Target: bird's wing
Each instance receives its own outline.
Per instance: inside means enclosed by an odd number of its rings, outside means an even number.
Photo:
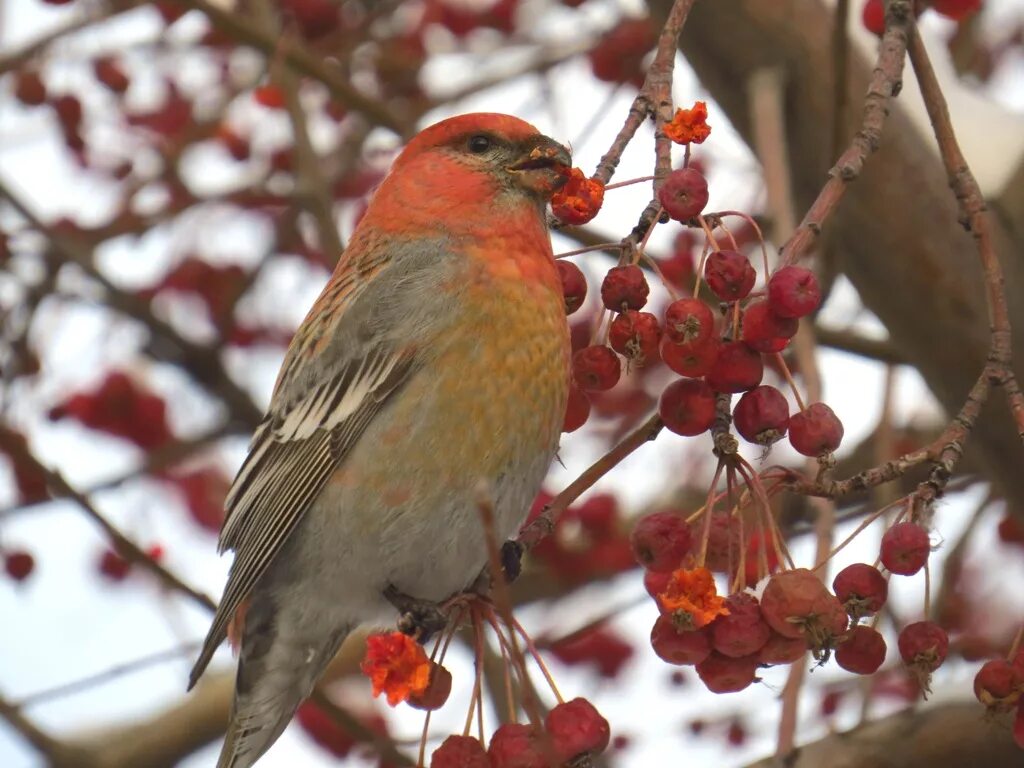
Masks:
[[[375,316],[375,291],[364,297],[357,288],[343,297],[345,305],[326,320],[316,306],[290,349],[267,418],[256,431],[247,456],[227,496],[225,521],[219,543],[220,549],[236,551],[225,591],[191,678],[193,685],[225,635],[231,617],[277,556],[305,512],[384,403],[406,382],[417,367],[416,354],[408,347],[397,347],[378,330],[383,326]],[[334,328],[309,328],[316,318],[345,330],[342,358],[328,363],[305,342],[334,335]],[[337,350],[337,338],[330,344]]]

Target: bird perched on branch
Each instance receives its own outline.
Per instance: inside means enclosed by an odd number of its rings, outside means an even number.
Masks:
[[[567,149],[515,117],[497,114],[467,114],[432,125],[411,139],[374,195],[336,269],[291,342],[266,415],[227,498],[219,549],[235,551],[227,586],[189,683],[194,685],[230,629],[241,642],[234,701],[219,768],[248,768],[275,742],[347,635],[360,624],[394,622],[396,614],[382,594],[387,588],[420,600],[441,601],[470,587],[488,558],[477,505],[481,483],[490,490],[497,537],[509,538],[521,524],[555,453],[565,410],[569,379],[569,340],[562,293],[545,222],[545,205],[562,183],[571,160]]]

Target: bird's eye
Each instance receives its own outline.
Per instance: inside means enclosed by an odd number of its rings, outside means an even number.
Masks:
[[[492,141],[489,136],[482,134],[478,134],[470,137],[468,141],[468,147],[469,151],[478,154],[486,152],[492,147]]]

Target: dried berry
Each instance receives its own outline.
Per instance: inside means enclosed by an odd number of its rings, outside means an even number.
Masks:
[[[680,379],[666,386],[659,399],[659,414],[666,427],[671,431],[684,436],[695,436],[709,429],[715,418],[715,394],[705,382],[697,379]]]
[[[715,693],[728,693],[743,690],[756,680],[757,662],[757,656],[749,656],[738,658],[732,658],[713,651],[706,659],[695,666],[701,680],[708,689]]]
[[[845,632],[847,624],[847,615],[838,599],[830,593],[812,572],[806,569],[797,569],[772,575],[761,596],[761,609],[766,621],[776,633],[793,638],[804,637],[812,649],[821,650],[829,648],[834,639]]]
[[[830,407],[823,403],[813,403],[804,410],[792,415],[789,422],[789,442],[795,450],[805,456],[816,457],[835,451],[841,443],[844,432],[843,425]]]
[[[621,373],[621,366],[619,358],[611,348],[603,345],[592,345],[579,350],[574,354],[572,362],[573,378],[577,386],[584,391],[603,391],[611,389],[619,380]]]
[[[749,442],[765,446],[769,446],[783,437],[787,433],[789,418],[789,408],[786,399],[775,387],[763,385],[744,393],[735,406],[733,413],[734,425],[741,436]]]
[[[647,362],[657,360],[659,356],[659,345],[661,337],[661,330],[656,317],[651,313],[628,310],[614,317],[610,325],[608,340],[613,350],[639,365],[643,365]]]
[[[682,517],[670,512],[657,512],[641,517],[633,529],[630,539],[633,552],[637,562],[650,572],[663,572],[670,573],[680,567],[683,557],[690,552],[693,542],[688,525]]]
[[[447,737],[444,742],[431,754],[430,768],[490,768],[491,764],[486,751],[477,739],[469,736],[452,735]]]
[[[414,708],[425,711],[440,709],[447,700],[450,694],[452,685],[452,674],[443,666],[431,660],[430,665],[430,676],[426,689],[418,693],[411,693],[406,702]]]
[[[759,663],[769,665],[780,665],[794,663],[803,658],[808,649],[807,644],[804,638],[794,638],[783,636],[773,631],[765,644],[757,653]]]
[[[549,763],[545,756],[539,736],[530,725],[516,723],[505,723],[500,726],[492,736],[487,752],[491,768],[548,768]]]
[[[577,311],[585,301],[587,293],[587,284],[585,276],[575,264],[564,259],[556,260],[556,265],[562,285],[566,315],[570,315]]]
[[[763,364],[761,355],[741,342],[726,342],[721,345],[713,366],[706,376],[707,383],[715,392],[737,393],[752,389],[760,383],[763,377]]]
[[[854,563],[841,570],[836,576],[833,582],[833,590],[851,618],[856,621],[865,616],[874,615],[887,601],[888,583],[883,575],[875,567],[862,563]]]
[[[748,258],[742,254],[731,250],[714,251],[706,258],[704,277],[709,289],[722,301],[729,302],[744,298],[751,292],[756,278],[756,273]]]
[[[700,343],[678,344],[671,341],[667,335],[662,337],[659,349],[661,359],[670,369],[683,376],[698,378],[706,375],[712,368],[717,358],[720,347],[717,337],[712,336]]]
[[[671,302],[666,309],[664,331],[666,337],[676,344],[683,344],[700,345],[709,339],[714,331],[714,316],[709,306],[697,298],[684,298]]]
[[[627,309],[639,310],[646,304],[650,289],[643,272],[641,268],[635,265],[625,265],[610,269],[603,279],[601,287],[601,296],[605,307],[616,312],[621,312]]]
[[[835,651],[835,658],[838,665],[844,669],[853,673],[867,675],[872,674],[883,664],[886,654],[886,644],[882,635],[872,628],[864,625],[856,625],[840,643]]]
[[[817,309],[821,301],[821,294],[817,279],[812,271],[796,266],[786,266],[775,272],[769,281],[768,288],[768,302],[772,310],[782,318],[799,318],[809,315]]]
[[[757,599],[749,593],[738,593],[727,597],[726,604],[729,613],[718,617],[710,626],[712,646],[715,651],[728,657],[741,657],[757,654],[771,636],[772,631],[762,617]]]
[[[898,645],[902,659],[918,682],[919,686],[926,694],[929,690],[930,674],[942,664],[948,652],[948,634],[940,627],[932,621],[923,621],[911,624],[903,628],[898,637]]]
[[[999,711],[1007,711],[1017,704],[1024,692],[1024,672],[1003,659],[995,659],[985,663],[976,675],[973,686],[975,695],[985,707]]]
[[[561,703],[552,708],[545,719],[545,726],[555,753],[560,762],[568,762],[580,755],[597,755],[607,749],[610,741],[610,727],[607,721],[586,698],[576,698],[570,701]]]
[[[902,522],[891,527],[882,537],[880,553],[880,561],[892,573],[902,575],[913,575],[923,568],[929,557],[931,546],[928,533],[922,526],[909,522]]]
[[[656,620],[651,632],[651,645],[656,654],[667,663],[678,665],[695,665],[706,659],[711,652],[711,645],[707,632],[703,630],[690,631],[678,628],[671,616],[663,615]]]
[[[762,353],[771,353],[783,351],[798,329],[798,320],[791,318],[785,318],[774,313],[767,301],[756,301],[750,303],[744,310],[742,320],[741,339],[745,344]]]
[[[700,172],[692,168],[684,168],[671,171],[658,193],[660,203],[672,219],[685,222],[699,215],[707,204],[709,197],[706,179]]]

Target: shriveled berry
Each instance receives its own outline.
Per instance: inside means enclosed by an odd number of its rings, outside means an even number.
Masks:
[[[583,272],[574,264],[564,259],[558,259],[556,265],[562,285],[566,316],[570,315],[577,311],[585,301],[587,293],[587,283]]]
[[[756,654],[768,640],[772,631],[762,617],[757,598],[748,593],[737,593],[728,597],[725,604],[730,613],[717,617],[710,626],[713,649],[723,655],[736,658]]]
[[[783,350],[798,330],[798,319],[782,317],[773,312],[767,301],[750,302],[744,310],[742,319],[741,340],[750,347],[762,353],[771,353]]]
[[[660,203],[672,219],[685,222],[699,215],[707,204],[709,197],[707,181],[700,172],[692,168],[684,168],[671,171],[658,193]]]
[[[974,692],[979,701],[986,707],[1000,711],[1007,711],[1017,704],[1024,692],[1024,672],[1016,668],[1009,662],[1003,659],[995,659],[985,663],[977,673],[973,684]]]
[[[806,641],[802,637],[798,638],[787,637],[772,631],[770,637],[758,652],[758,663],[769,665],[780,665],[794,663],[803,658],[808,649]]]
[[[709,429],[715,418],[715,394],[705,382],[697,379],[680,379],[666,386],[659,400],[659,414],[666,427],[671,431],[684,436],[695,436]]]
[[[923,568],[929,557],[931,545],[928,533],[922,526],[911,522],[902,522],[891,527],[882,537],[880,553],[880,561],[892,573],[902,575],[913,575]]]
[[[809,315],[817,309],[821,301],[821,294],[817,279],[811,270],[796,266],[786,266],[776,271],[768,282],[768,302],[772,310],[782,318],[799,318]]]
[[[21,550],[14,550],[6,553],[4,557],[4,568],[9,577],[16,581],[21,582],[28,578],[34,570],[35,562],[33,555],[27,551]]]
[[[500,726],[492,736],[487,752],[490,762],[491,768],[549,768],[539,736],[530,725],[515,723],[505,723]]]
[[[761,385],[743,394],[734,408],[733,419],[737,430],[742,437],[749,442],[766,446],[770,445],[782,438],[787,433],[789,418],[789,409],[787,401],[780,391],[770,385]]]
[[[944,662],[948,652],[948,634],[940,627],[932,621],[923,621],[910,624],[902,629],[898,637],[898,645],[902,659],[918,682],[922,690],[927,693],[929,689],[930,674]]]
[[[675,665],[695,665],[706,659],[711,652],[711,645],[706,629],[692,631],[678,628],[669,615],[661,615],[655,622],[651,632],[651,644],[654,651],[662,660]]]
[[[589,418],[591,407],[589,399],[584,391],[574,385],[570,385],[568,395],[566,411],[563,423],[562,432],[570,433],[580,428]]]
[[[646,304],[650,289],[642,269],[635,265],[625,265],[611,268],[603,279],[601,287],[601,296],[605,307],[617,313],[627,309],[639,310]]]
[[[603,391],[611,389],[619,380],[621,373],[621,366],[619,358],[611,348],[603,345],[592,345],[579,350],[573,355],[572,365],[574,381],[579,388],[586,391]]]
[[[656,361],[659,356],[659,345],[661,337],[661,330],[656,316],[650,313],[628,310],[614,317],[610,325],[608,341],[613,350],[639,365],[649,361]]]
[[[883,664],[886,654],[886,644],[882,635],[872,628],[865,625],[856,625],[840,643],[835,651],[835,658],[838,665],[842,668],[853,673],[867,675],[872,674]]]
[[[763,377],[763,362],[760,354],[740,342],[726,342],[721,345],[713,366],[706,376],[707,383],[715,392],[737,393],[752,389],[760,383]]]
[[[713,651],[705,660],[696,665],[697,672],[701,680],[708,689],[715,693],[728,693],[743,690],[755,681],[757,668],[757,656],[750,656],[735,658],[729,657]]]
[[[821,402],[812,404],[805,409],[791,416],[789,423],[789,442],[796,451],[808,457],[816,457],[835,451],[841,443],[844,432],[843,425],[829,406]]]
[[[713,336],[699,343],[678,344],[671,341],[667,336],[663,336],[659,347],[660,357],[670,369],[681,375],[694,378],[702,377],[710,371],[716,361],[720,347],[717,337]]]
[[[833,589],[837,597],[843,604],[849,616],[855,621],[865,616],[874,615],[887,601],[888,583],[884,576],[873,566],[862,563],[854,563],[841,570],[836,576],[833,582]]]
[[[445,667],[435,662],[431,662],[430,676],[427,687],[424,691],[418,694],[411,694],[407,700],[408,704],[414,708],[425,711],[440,709],[447,700],[450,694],[452,685],[452,675]]]
[[[691,549],[693,542],[688,525],[682,517],[670,512],[656,512],[641,517],[633,529],[630,539],[633,552],[638,563],[649,571],[669,573],[679,567],[683,558]]]
[[[812,572],[807,569],[796,569],[775,574],[768,581],[761,598],[761,610],[766,621],[775,632],[790,638],[804,637],[812,649],[826,649],[834,638],[844,633],[847,625],[847,617],[844,609],[835,596],[831,594]]]
[[[665,312],[664,334],[674,343],[698,345],[709,339],[714,331],[714,316],[709,306],[701,300],[694,298],[681,298],[669,304]]]
[[[729,302],[744,298],[751,292],[756,278],[756,273],[748,258],[739,252],[728,250],[714,251],[706,258],[705,265],[704,278],[710,290],[722,301]]]
[[[490,768],[491,764],[486,751],[477,739],[469,736],[457,735],[450,735],[445,740],[431,755],[430,768]]]
[[[570,701],[561,703],[552,708],[545,719],[545,726],[553,747],[555,754],[561,762],[568,762],[580,755],[598,755],[608,747],[610,740],[610,727],[608,722],[587,699],[578,697]]]

